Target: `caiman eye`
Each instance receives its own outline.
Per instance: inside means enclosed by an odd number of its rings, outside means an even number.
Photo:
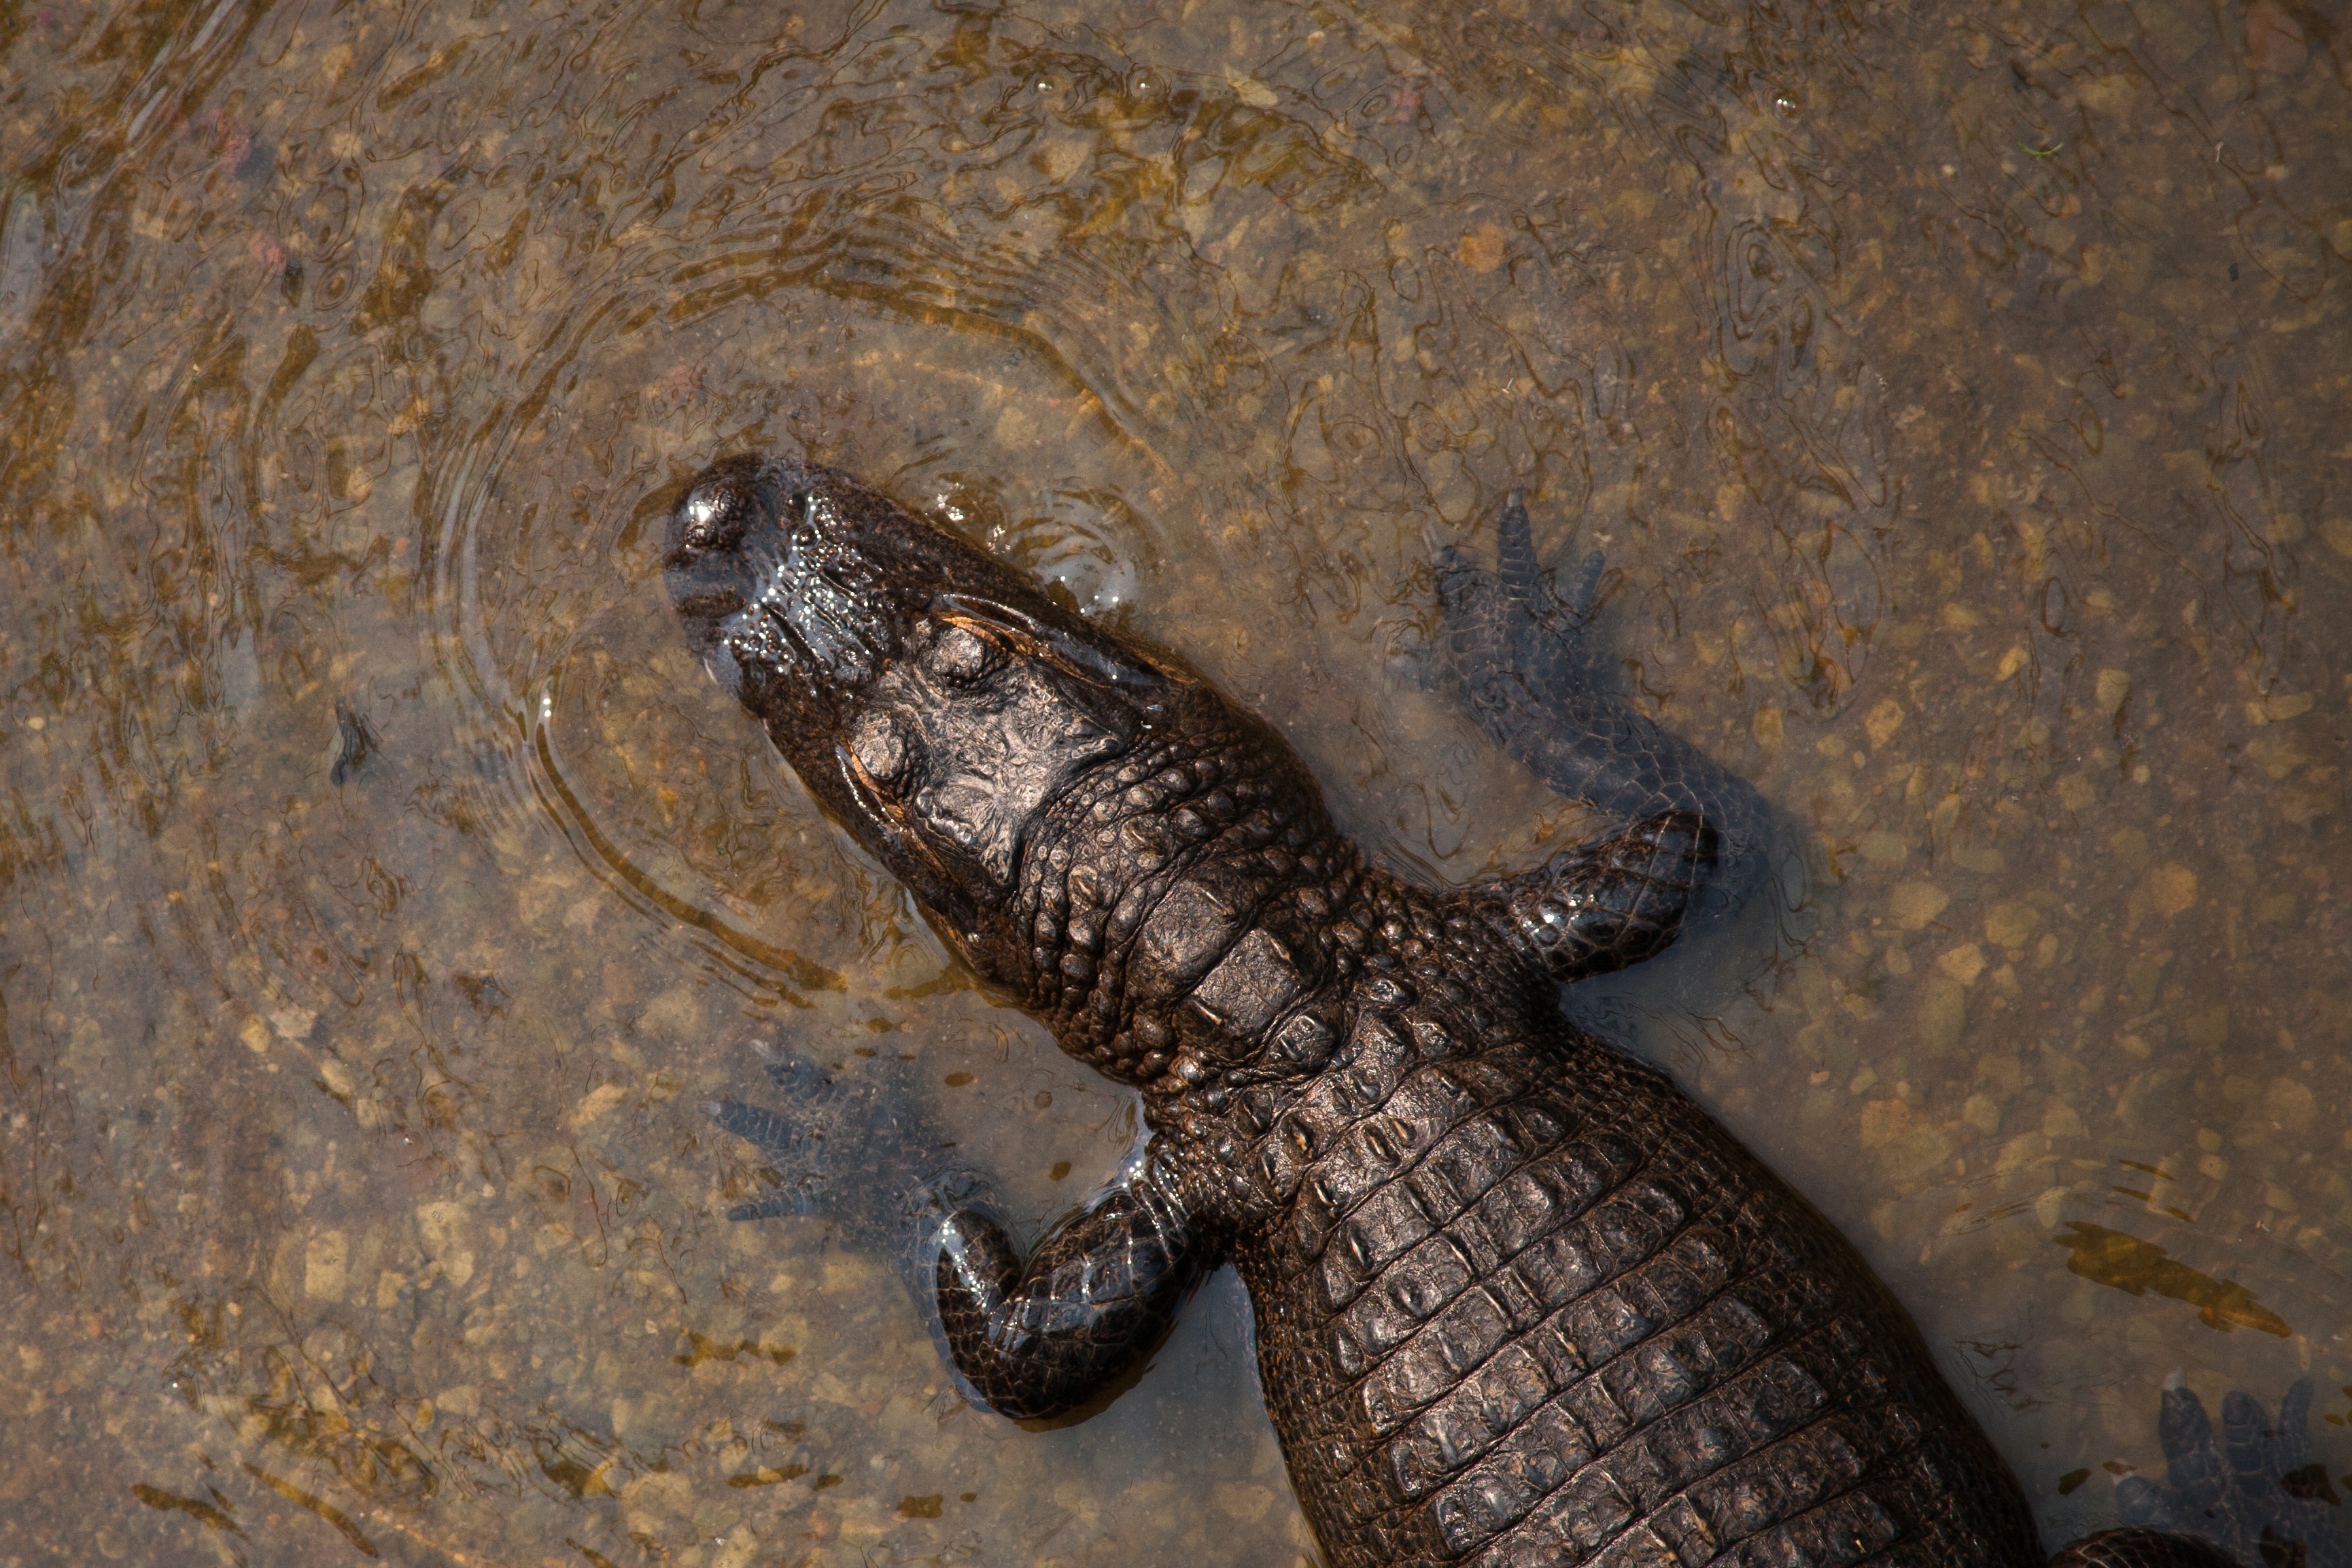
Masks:
[[[886,712],[870,711],[857,718],[847,738],[848,749],[857,764],[875,785],[894,789],[908,770],[909,754],[904,729],[895,716]]]
[[[936,678],[959,685],[970,685],[984,677],[1003,663],[1003,651],[988,639],[961,623],[949,623],[921,655],[924,669]]]

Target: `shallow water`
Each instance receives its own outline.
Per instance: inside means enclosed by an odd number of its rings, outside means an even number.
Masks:
[[[891,1268],[804,1221],[727,1224],[751,1167],[692,1108],[755,1082],[753,1039],[907,1077],[1034,1226],[1081,1197],[1131,1143],[1133,1104],[971,986],[892,884],[817,814],[752,726],[678,651],[653,558],[663,507],[711,456],[760,447],[838,463],[953,523],[1271,716],[1318,768],[1341,820],[1391,864],[1462,881],[1578,831],[1577,814],[1487,746],[1433,670],[1432,551],[1487,545],[1499,498],[1524,485],[1554,558],[1608,552],[1601,636],[1627,691],[1760,788],[1780,815],[1777,886],[1742,919],[1571,1007],[1673,1071],[1855,1239],[1912,1311],[2059,1541],[2113,1519],[2112,1475],[2155,1465],[2157,1389],[2176,1370],[2207,1398],[2317,1379],[2320,1456],[2352,1469],[2352,1140],[2347,747],[2351,727],[2352,30],[2298,1],[1918,8],[1885,5],[1082,5],[275,6],[214,4],[0,9],[0,1561],[478,1563],[1311,1563],[1253,1378],[1245,1301],[1221,1275],[1142,1380],[1091,1420],[1032,1433],[961,1406]]]

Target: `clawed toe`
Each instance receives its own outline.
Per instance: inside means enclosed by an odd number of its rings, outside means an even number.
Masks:
[[[1559,605],[1570,622],[1570,629],[1580,635],[1593,613],[1606,561],[1605,554],[1597,549],[1588,553],[1581,564],[1576,590]]]
[[[2158,1434],[2167,1464],[2167,1481],[2161,1484],[2138,1477],[2126,1477],[2116,1485],[2116,1508],[2128,1524],[2214,1537],[2236,1555],[2272,1563],[2298,1562],[2309,1568],[2340,1568],[2345,1557],[2332,1511],[2338,1500],[2324,1466],[2311,1463],[2306,1425],[2313,1388],[2306,1378],[2288,1390],[2273,1424],[2258,1400],[2236,1391],[2225,1398],[2219,1433],[2195,1393],[2178,1383],[2163,1391]]]
[[[725,1132],[751,1144],[781,1184],[754,1200],[730,1207],[728,1218],[738,1220],[816,1213],[836,1161],[832,1145],[846,1106],[844,1087],[814,1062],[765,1040],[752,1042],[771,1083],[786,1103],[781,1109],[730,1100],[706,1101],[698,1107]]]
[[[1605,554],[1595,549],[1580,561],[1575,589],[1563,597],[1540,566],[1534,549],[1531,525],[1522,492],[1514,490],[1507,503],[1497,524],[1497,579],[1504,594],[1542,632],[1557,642],[1573,645],[1580,637],[1593,610],[1605,564]]]
[[[772,1105],[716,1099],[699,1106],[722,1130],[753,1145],[762,1191],[727,1210],[732,1220],[818,1214],[859,1244],[888,1244],[923,1206],[955,1200],[958,1176],[976,1182],[944,1155],[945,1145],[925,1126],[919,1112],[864,1071],[833,1071],[774,1043],[754,1042],[772,1090]]]

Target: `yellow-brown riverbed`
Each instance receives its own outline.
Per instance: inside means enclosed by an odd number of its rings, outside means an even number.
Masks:
[[[0,1568],[47,1563],[1265,1565],[1316,1561],[1256,1395],[1245,1301],[1220,1275],[1139,1384],[1087,1422],[1025,1431],[961,1404],[892,1267],[805,1220],[726,1222],[748,1162],[693,1107],[757,1087],[755,1038],[909,1082],[1033,1228],[1080,1199],[1132,1144],[1134,1104],[982,992],[677,645],[654,559],[664,505],[711,457],[761,447],[842,465],[1055,581],[1078,606],[1180,653],[1278,724],[1325,779],[1340,820],[1391,865],[1460,882],[1567,840],[1576,814],[1489,746],[1434,668],[1433,550],[1490,548],[1495,507],[1525,486],[1549,558],[1608,552],[1600,636],[1612,680],[1761,790],[1778,813],[1775,886],[1744,919],[1570,1006],[1682,1080],[1853,1236],[1897,1291],[2060,1541],[2114,1519],[2113,1477],[2158,1468],[2157,1390],[2176,1371],[2207,1400],[2315,1378],[2317,1455],[2352,1472],[2352,856],[2345,825],[2352,717],[2352,26],[2300,0],[1906,6],[1877,3],[923,5],[54,4],[0,6]]]

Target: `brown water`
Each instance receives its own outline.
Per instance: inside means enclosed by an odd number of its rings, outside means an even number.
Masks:
[[[1545,550],[1610,552],[1603,638],[1641,702],[1759,785],[1782,816],[1777,898],[1579,1008],[1673,1070],[1855,1238],[1913,1311],[2060,1541],[2113,1516],[2112,1472],[2156,1464],[2157,1389],[2177,1369],[2208,1399],[2315,1375],[2331,1470],[2352,1469],[2352,1143],[2347,756],[2352,697],[2352,28],[2303,0],[1915,7],[1876,4],[1141,5],[766,6],[58,4],[0,6],[0,1565],[56,1562],[1267,1564],[1313,1560],[1253,1384],[1245,1303],[1221,1277],[1139,1384],[1088,1422],[1031,1433],[961,1406],[891,1269],[803,1220],[731,1227],[719,1214],[746,1166],[692,1105],[751,1083],[759,1036],[846,1062],[901,1056],[1028,1224],[1073,1203],[1129,1146],[1132,1104],[983,997],[676,645],[652,556],[663,504],[713,455],[763,447],[844,464],[1188,657],[1286,730],[1378,854],[1447,879],[1526,860],[1574,815],[1486,743],[1431,670],[1429,555],[1528,486]]]

